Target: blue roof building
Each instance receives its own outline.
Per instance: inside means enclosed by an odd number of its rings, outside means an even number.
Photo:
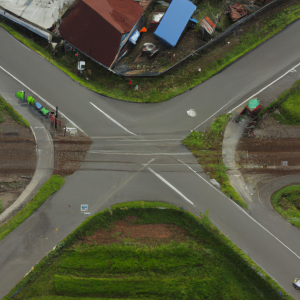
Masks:
[[[190,18],[197,7],[192,3],[188,0],[173,0],[170,5],[168,9],[162,19],[154,34],[157,38],[167,46],[171,48],[175,47],[187,24]]]

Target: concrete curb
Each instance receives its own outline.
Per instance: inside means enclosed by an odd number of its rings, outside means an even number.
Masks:
[[[1,95],[7,103],[8,103],[28,121],[36,141],[36,146],[37,160],[36,169],[34,174],[30,182],[22,193],[17,200],[0,215],[0,224],[5,222],[21,209],[37,192],[51,176],[53,172],[54,160],[54,150],[52,138],[50,134],[43,124],[34,116],[32,112],[30,107],[26,104],[20,105],[19,101],[15,98],[14,94],[6,93]]]
[[[286,175],[271,180],[260,187],[260,188],[257,192],[257,196],[260,202],[266,204],[270,210],[274,210],[275,211],[272,205],[271,201],[271,197],[273,193],[282,188],[286,186],[297,184],[298,186],[300,183],[300,175]]]
[[[249,190],[244,181],[241,173],[236,165],[235,160],[235,156],[236,148],[243,133],[247,125],[247,120],[243,118],[240,122],[235,122],[234,119],[228,122],[225,129],[222,147],[223,163],[224,161],[225,166],[229,168],[227,172],[231,185],[244,200],[247,203],[251,203],[253,202],[252,198],[252,194]]]

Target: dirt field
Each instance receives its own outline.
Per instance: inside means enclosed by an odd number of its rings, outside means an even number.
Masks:
[[[135,224],[137,218],[128,216],[124,221],[119,221],[114,224],[111,229],[106,230],[102,229],[96,230],[92,236],[87,236],[80,243],[88,244],[92,244],[96,243],[100,245],[105,245],[113,243],[117,243],[132,242],[139,243],[147,245],[157,245],[166,243],[170,243],[171,241],[186,242],[189,238],[185,230],[175,225],[165,224],[153,224],[139,225]]]
[[[36,146],[34,137],[30,128],[27,128],[17,123],[10,117],[3,114],[5,121],[0,124],[0,142],[1,146],[0,165],[0,198],[2,201],[3,210],[10,206],[19,196],[28,184],[35,171],[36,161]]]
[[[136,70],[140,72],[150,72],[158,71],[162,67],[168,67],[176,63],[206,43],[201,40],[200,34],[195,30],[186,30],[177,45],[176,48],[170,49],[157,39],[154,36],[153,32],[143,33],[140,38],[137,44],[133,48],[130,52],[128,56],[122,59],[120,63],[125,63],[129,66],[130,70]],[[143,54],[139,56],[140,50],[144,43],[152,43],[156,45],[161,51],[153,58],[149,58],[147,55]]]
[[[257,187],[258,188],[266,182],[274,178],[285,175],[299,173],[300,167],[300,157],[299,153],[300,149],[300,126],[296,126],[282,125],[267,113],[255,126],[255,127],[247,131],[245,135],[249,136],[241,139],[236,152],[236,162],[239,167],[247,184],[251,186],[254,191]]]

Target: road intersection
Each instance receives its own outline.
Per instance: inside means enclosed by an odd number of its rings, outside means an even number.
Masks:
[[[196,215],[208,211],[212,222],[289,293],[296,299],[300,297],[299,293],[292,287],[293,278],[299,276],[300,268],[300,232],[261,203],[255,202],[249,205],[250,213],[245,211],[228,198],[216,187],[211,184],[208,177],[185,146],[181,146],[181,140],[194,128],[203,129],[211,122],[211,118],[221,113],[229,111],[300,63],[300,21],[297,21],[269,40],[209,80],[187,92],[163,103],[155,104],[140,104],[110,99],[97,94],[81,86],[44,59],[25,47],[0,28],[0,37],[2,42],[0,54],[0,93],[13,94],[20,89],[28,89],[42,104],[44,100],[54,106],[58,106],[70,121],[70,127],[77,126],[93,139],[93,143],[80,170],[68,178],[64,186],[46,201],[44,205],[0,243],[0,294],[1,298],[47,253],[82,222],[87,216],[80,212],[80,204],[88,204],[91,215],[118,202],[141,200],[157,200],[166,201],[182,207]],[[193,118],[187,115],[187,111],[192,108],[197,112],[197,117]]]

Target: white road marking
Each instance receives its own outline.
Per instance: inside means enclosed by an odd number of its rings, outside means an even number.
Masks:
[[[17,81],[34,94],[41,100],[45,103],[51,108],[54,110],[56,110],[56,107],[51,104],[46,100],[30,88],[17,78],[6,70],[1,66],[0,65],[0,69],[1,69],[10,76]],[[60,114],[72,124],[86,135],[87,135],[83,130],[72,121],[65,115],[60,111]]]
[[[94,104],[91,102],[89,103],[92,105],[103,114],[109,119],[124,130],[129,133],[135,136],[137,136],[136,134],[130,131],[114,119],[107,114]]]
[[[228,112],[231,113],[235,110],[240,106],[242,105],[253,98],[266,89],[281,79],[289,73],[291,72],[295,72],[296,71],[295,69],[300,66],[300,63],[290,69],[285,73],[269,84],[253,95],[246,100],[241,103],[231,110]],[[242,94],[244,92],[241,92],[241,93],[232,99],[223,106],[209,117],[204,121],[195,127],[193,130],[195,130],[200,126],[206,122],[219,112],[231,102]]]
[[[195,130],[200,126],[206,122],[210,119],[225,107],[231,102],[240,96],[243,92],[242,92],[236,96],[228,102],[213,114],[204,121],[195,127],[193,130]]]
[[[185,165],[191,170],[199,177],[212,187],[226,198],[231,202],[241,211],[247,216],[264,230],[268,233],[279,242],[287,249],[299,259],[300,259],[300,256],[299,256],[285,244],[280,240],[273,234],[267,229],[257,221],[243,209],[236,203],[231,199],[229,198],[219,190],[217,189],[211,184],[201,176],[195,171],[186,164],[178,160],[179,161]]]
[[[195,207],[194,203],[191,201],[177,189],[170,183],[160,175],[150,168],[146,168],[162,181],[177,193],[184,199]]]
[[[224,194],[218,189],[205,179],[194,170],[188,165],[180,160],[178,158],[179,163],[180,162],[187,167],[199,177],[208,184],[222,195],[227,198],[228,197]]]
[[[145,156],[162,155],[166,156],[165,155],[169,156],[174,155],[172,156],[181,155],[193,155],[190,153],[132,153],[115,152],[109,151],[104,151],[102,152],[101,150],[97,151],[96,150],[94,151],[88,151],[88,153],[98,154],[109,155],[128,155]]]
[[[296,65],[290,69],[285,73],[269,84],[253,95],[246,100],[241,103],[231,110],[228,112],[231,113],[235,110],[240,106],[252,99],[252,98],[256,96],[269,87],[281,79],[289,73],[291,72],[295,72],[296,71],[295,69],[300,66],[300,63]]]

